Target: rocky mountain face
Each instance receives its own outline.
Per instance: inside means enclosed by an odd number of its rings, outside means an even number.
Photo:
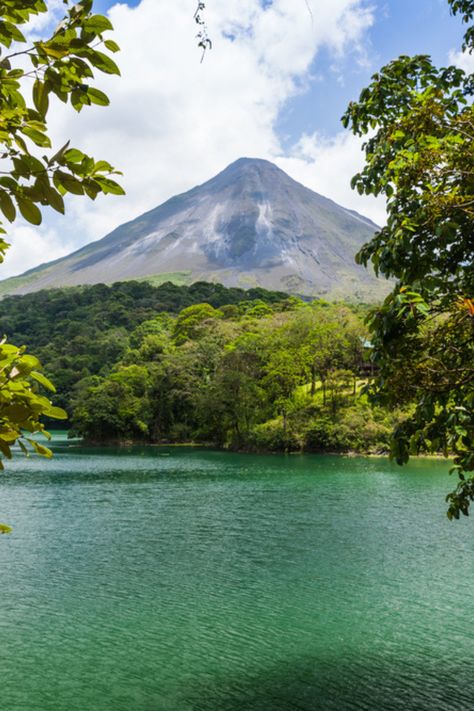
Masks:
[[[366,218],[304,187],[273,164],[265,160],[241,158],[207,182],[118,227],[104,238],[54,262],[48,263],[0,284],[2,293],[26,293],[44,288],[145,278],[158,282],[166,280],[189,283],[200,280],[220,282],[227,286],[257,286],[306,295],[371,300],[380,296],[386,289],[385,283],[376,279],[372,273],[354,263],[354,254],[376,231],[376,225]]]

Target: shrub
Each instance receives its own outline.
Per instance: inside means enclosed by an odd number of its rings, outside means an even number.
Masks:
[[[283,452],[298,451],[302,450],[302,440],[300,436],[290,428],[284,430],[282,418],[277,418],[254,427],[249,434],[247,446],[257,451]]]
[[[392,418],[380,410],[372,409],[365,405],[357,404],[340,412],[338,418],[335,422],[326,415],[321,415],[309,423],[304,432],[304,449],[308,451],[322,451],[345,452],[351,451],[376,453],[388,450]]]

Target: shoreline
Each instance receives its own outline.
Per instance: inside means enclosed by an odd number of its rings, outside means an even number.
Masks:
[[[220,452],[228,452],[238,454],[252,454],[265,456],[276,455],[298,456],[312,454],[312,455],[339,456],[350,458],[359,457],[390,459],[389,452],[377,452],[355,451],[307,450],[287,451],[281,450],[277,451],[271,450],[235,449],[228,447],[223,447],[212,443],[184,442],[143,442],[132,440],[102,441],[104,442],[93,441],[77,438],[72,438],[66,442],[74,442],[76,446],[99,447],[115,447],[122,448],[143,446],[157,448],[171,448],[208,449]],[[449,461],[453,455],[446,456],[441,453],[431,453],[429,454],[416,454],[410,455],[410,459],[444,460]]]

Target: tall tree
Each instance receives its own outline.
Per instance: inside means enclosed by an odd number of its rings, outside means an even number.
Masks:
[[[357,259],[366,266],[370,260],[377,272],[395,280],[394,288],[381,307],[371,313],[369,322],[378,372],[372,391],[374,399],[390,404],[413,399],[416,404],[415,412],[394,431],[391,452],[400,464],[406,462],[412,452],[444,450],[455,454],[454,469],[459,475],[458,487],[448,496],[448,518],[468,514],[470,502],[474,499],[474,478],[466,475],[474,469],[474,270],[473,266],[474,248],[474,110],[472,104],[474,76],[457,67],[437,68],[427,55],[412,57],[401,56],[375,74],[369,87],[363,90],[358,101],[350,104],[342,121],[358,136],[368,136],[364,145],[366,160],[364,170],[353,178],[353,186],[362,194],[385,195],[387,202],[387,223],[360,252]],[[461,14],[464,23],[470,23],[474,15],[474,2],[470,0],[448,0],[453,14]],[[470,26],[465,35],[463,49],[469,53],[474,49],[474,28]]]

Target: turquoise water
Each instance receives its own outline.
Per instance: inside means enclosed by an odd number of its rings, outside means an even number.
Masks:
[[[54,461],[16,459],[0,481],[0,521],[14,525],[13,535],[0,537],[0,708],[10,711],[231,711],[388,710],[445,711],[474,709],[474,633],[472,623],[472,593],[474,586],[474,529],[469,519],[450,525],[445,516],[444,495],[451,485],[444,462],[422,461],[402,470],[382,459],[305,456],[260,457],[181,448],[87,449],[58,442]]]

